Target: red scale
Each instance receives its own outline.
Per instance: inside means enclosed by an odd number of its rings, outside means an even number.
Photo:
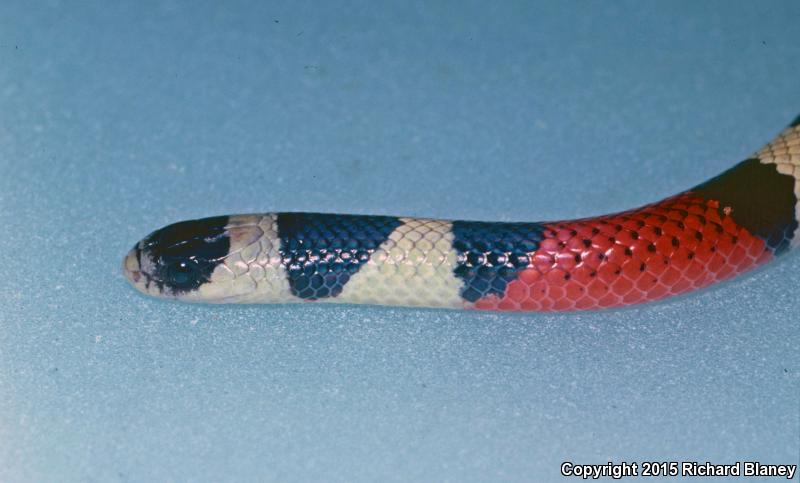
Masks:
[[[735,214],[729,209],[720,210],[718,201],[704,199],[688,192],[659,203],[619,214],[570,222],[545,224],[544,238],[537,250],[529,254],[531,262],[508,286],[502,298],[492,295],[477,301],[474,306],[479,309],[524,310],[538,310],[542,311],[607,308],[657,300],[707,286],[751,269],[770,260],[773,256],[764,241],[735,223]]]

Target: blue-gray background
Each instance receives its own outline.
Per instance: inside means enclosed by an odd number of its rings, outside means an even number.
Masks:
[[[491,220],[539,220],[591,215],[635,206],[692,186],[749,155],[800,112],[800,2],[357,2],[213,3],[5,2],[0,10],[0,481],[553,481],[563,460],[590,462],[687,459],[725,463],[745,459],[797,464],[800,435],[798,419],[798,331],[800,260],[797,255],[722,287],[678,300],[620,311],[565,315],[519,315],[324,305],[229,307],[180,305],[142,297],[120,275],[121,256],[150,230],[181,219],[239,212],[304,210]]]

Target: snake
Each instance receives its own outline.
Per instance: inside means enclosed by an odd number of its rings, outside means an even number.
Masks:
[[[453,221],[407,217],[288,212],[218,216],[175,223],[154,231],[133,246],[123,259],[123,274],[136,289],[147,295],[190,302],[219,303],[272,303],[319,302],[502,311],[564,311],[608,309],[656,301],[708,287],[769,263],[797,246],[800,211],[800,116],[763,148],[726,171],[690,189],[657,202],[613,214],[564,221],[544,222]]]

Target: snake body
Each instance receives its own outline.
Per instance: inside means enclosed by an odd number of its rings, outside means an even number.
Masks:
[[[557,311],[611,308],[658,300],[702,288],[756,268],[787,252],[797,240],[800,192],[800,116],[789,127],[757,153],[711,180],[665,200],[616,214],[566,221],[522,223],[453,221],[397,217],[306,213],[275,213],[222,216],[176,223],[155,231],[136,244],[123,261],[125,275],[138,290],[151,295],[188,301],[220,303],[283,303],[309,301],[520,311]]]

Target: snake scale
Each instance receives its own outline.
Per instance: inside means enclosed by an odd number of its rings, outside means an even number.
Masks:
[[[221,216],[176,223],[155,231],[136,244],[123,260],[124,275],[137,289],[149,295],[195,302],[226,303],[284,303],[308,301],[518,311],[561,311],[612,308],[653,301],[699,289],[752,270],[787,252],[797,240],[800,208],[800,117],[757,153],[723,173],[684,192],[655,203],[619,213],[576,220],[526,223],[453,221],[397,217],[306,213],[276,213]]]

